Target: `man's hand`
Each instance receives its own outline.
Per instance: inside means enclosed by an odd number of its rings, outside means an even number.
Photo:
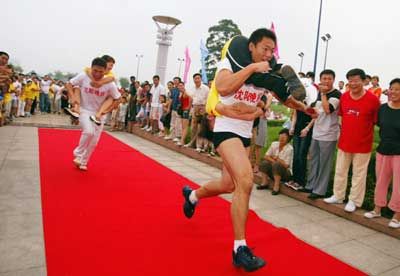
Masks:
[[[253,63],[250,65],[253,66],[254,73],[265,73],[271,70],[269,63],[270,62],[264,61],[263,62]]]
[[[305,128],[302,130],[301,129],[300,136],[301,137],[306,137],[309,131],[309,130],[307,127]]]
[[[318,117],[318,113],[315,108],[310,107],[306,107],[308,108],[305,108],[304,113],[305,113],[310,116],[314,119]]]
[[[321,94],[327,94],[325,93],[329,92],[329,87],[326,85],[320,83],[319,85],[318,83],[319,91]]]
[[[100,88],[102,85],[103,84],[99,81],[93,81],[95,80],[91,81],[90,85],[95,88]]]

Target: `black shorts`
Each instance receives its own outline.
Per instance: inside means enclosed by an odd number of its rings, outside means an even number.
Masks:
[[[216,150],[220,144],[224,141],[233,138],[239,138],[245,148],[249,147],[251,143],[251,139],[250,138],[246,138],[234,133],[230,132],[214,132],[213,135],[213,143]]]

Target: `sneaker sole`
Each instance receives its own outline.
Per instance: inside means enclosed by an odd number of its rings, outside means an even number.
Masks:
[[[75,119],[79,119],[79,114],[72,111],[68,108],[63,109],[72,117]]]
[[[304,100],[306,96],[306,92],[305,88],[298,77],[295,71],[291,66],[287,65],[286,65],[281,68],[281,74],[283,78],[289,82],[291,82],[293,87],[295,87],[292,92],[291,90],[291,95],[297,100]]]
[[[98,121],[92,118],[92,116],[89,117],[92,122],[99,126],[101,125],[101,122]]]

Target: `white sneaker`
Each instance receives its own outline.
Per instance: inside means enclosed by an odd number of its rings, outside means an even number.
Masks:
[[[393,218],[389,223],[388,226],[392,228],[400,228],[400,221],[396,219]]]
[[[149,127],[145,129],[148,133],[149,132],[153,129],[150,127]]]
[[[325,197],[324,202],[330,204],[339,204],[343,203],[343,200],[338,200],[335,196],[335,195],[330,196],[332,197],[326,198]]]
[[[374,210],[369,212],[368,212],[364,214],[364,217],[370,219],[374,218],[381,217],[381,214],[376,213]]]
[[[87,169],[88,169],[86,165],[81,165],[80,164],[79,169],[83,171],[87,171]]]
[[[175,138],[174,137],[173,142],[179,142],[181,140],[179,138]]]
[[[178,146],[182,146],[183,144],[179,141],[175,144]]]
[[[75,160],[74,158],[73,162],[76,167],[80,167],[81,165],[81,161],[79,157],[75,157]]]
[[[182,147],[189,148],[190,144],[187,144],[183,145],[184,146]]]
[[[196,148],[196,151],[200,153],[202,150],[201,148]]]
[[[167,140],[171,140],[172,138],[172,137],[168,135],[169,136],[165,136],[164,139]]]
[[[357,208],[354,202],[350,200],[349,200],[344,209],[347,212],[354,212],[356,209]]]

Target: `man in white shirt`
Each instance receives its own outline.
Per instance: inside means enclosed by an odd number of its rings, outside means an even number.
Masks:
[[[161,111],[160,107],[162,106],[160,102],[160,95],[166,95],[166,91],[164,86],[160,84],[160,79],[158,75],[154,75],[156,76],[153,76],[153,84],[150,91],[151,96],[150,121],[150,127],[145,130],[148,131],[152,131],[153,133],[157,133],[158,131],[159,121],[161,117]]]
[[[89,117],[95,115],[97,111],[109,95],[115,100],[120,99],[120,94],[114,82],[111,82],[103,85],[98,88],[91,86],[92,81],[86,73],[81,73],[69,81],[66,85],[66,87],[69,93],[73,93],[73,87],[80,87],[80,111],[79,120],[82,128],[82,132],[78,146],[73,150],[74,158],[73,162],[80,169],[86,171],[88,162],[100,138],[104,123],[104,115],[101,119],[101,125],[93,124]],[[91,68],[92,76],[97,82],[103,78],[107,65],[106,61],[101,58],[95,58],[92,62]]]
[[[225,193],[233,193],[231,208],[231,215],[234,235],[233,254],[233,264],[238,267],[242,267],[247,271],[254,271],[264,266],[266,262],[261,258],[255,256],[247,245],[245,237],[246,224],[249,206],[249,201],[253,183],[253,173],[249,157],[250,143],[252,132],[253,120],[265,112],[258,106],[247,120],[222,116],[216,117],[214,128],[214,144],[223,161],[222,174],[221,178],[208,182],[197,190],[193,190],[187,186],[183,187],[184,204],[183,208],[186,218],[192,218],[199,199],[216,196]],[[257,106],[266,90],[244,82],[254,73],[267,72],[270,68],[269,62],[272,58],[276,42],[276,36],[272,31],[265,29],[258,29],[250,36],[248,45],[253,63],[234,73],[231,64],[227,58],[223,59],[218,66],[215,84],[220,97],[220,102],[225,105],[240,103],[253,107]]]
[[[191,121],[192,134],[191,141],[184,146],[187,147],[192,146],[196,142],[198,131],[198,125],[205,114],[205,107],[207,99],[209,92],[209,87],[203,84],[202,81],[201,74],[197,73],[193,74],[193,79],[195,86],[188,91],[191,96],[193,100],[192,105],[193,105],[192,110],[192,123]]]
[[[40,101],[39,105],[41,113],[45,112],[50,113],[50,104],[49,93],[50,87],[53,81],[51,79],[48,75],[45,75],[43,79],[40,82],[40,89],[41,87],[40,96]]]

